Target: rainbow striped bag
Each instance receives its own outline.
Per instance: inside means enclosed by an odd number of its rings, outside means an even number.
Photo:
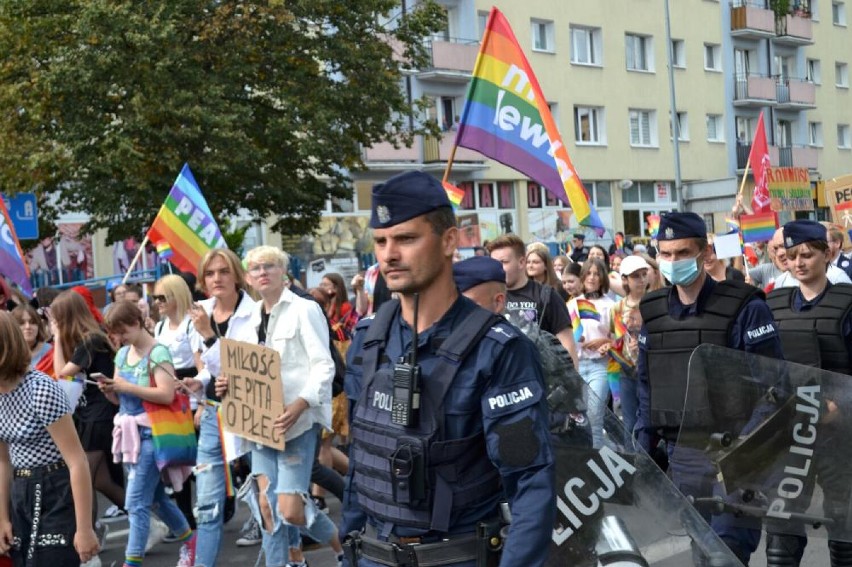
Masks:
[[[193,417],[188,396],[180,390],[176,390],[174,398],[169,405],[159,404],[143,400],[143,406],[151,422],[152,436],[157,467],[161,471],[168,467],[183,466],[195,467],[197,454],[197,442]],[[156,387],[154,375],[151,370],[150,353],[148,359],[149,387]]]

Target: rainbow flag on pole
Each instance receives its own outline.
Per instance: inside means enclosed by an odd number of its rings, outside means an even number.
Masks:
[[[648,232],[651,238],[657,238],[660,222],[660,215],[654,214],[649,214],[646,218]]]
[[[442,184],[446,192],[449,199],[456,209],[460,205],[464,198],[465,194],[464,190],[446,181],[445,180]]]
[[[161,255],[170,254],[170,261],[182,271],[196,274],[201,258],[210,249],[227,247],[221,232],[187,164],[185,163],[170,192],[148,231],[147,237],[157,248]]]
[[[4,200],[0,197],[0,277],[5,276],[18,285],[26,296],[32,297],[32,289],[29,270],[13,224]]]
[[[767,241],[771,240],[778,227],[778,221],[776,212],[770,211],[771,212],[757,213],[750,215],[743,215],[739,216],[742,239],[744,243]]]
[[[580,225],[594,228],[599,235],[603,235],[604,227],[570,160],[539,84],[505,16],[496,8],[492,8],[475,65],[456,139],[456,145],[473,149],[523,173],[544,187],[553,195],[571,208]]]

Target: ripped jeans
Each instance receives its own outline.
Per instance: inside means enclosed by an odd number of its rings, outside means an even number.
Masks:
[[[288,563],[289,547],[299,547],[299,527],[288,524],[278,511],[278,494],[301,494],[305,503],[305,513],[306,525],[301,528],[316,541],[326,543],[337,535],[336,527],[326,514],[318,511],[310,497],[310,477],[321,427],[317,424],[299,437],[287,441],[283,452],[266,446],[256,445],[252,451],[252,472],[246,489],[242,490],[240,496],[249,506],[256,521],[263,526],[258,495],[258,476],[265,476],[268,480],[267,498],[272,512],[273,524],[270,532],[267,525],[262,531],[262,542],[267,567],[282,567]]]
[[[196,488],[197,492],[195,513],[197,531],[196,565],[206,567],[215,567],[219,555],[223,528],[223,516],[226,494],[226,483],[223,452],[217,421],[217,407],[207,405],[202,416],[198,443],[196,473]]]

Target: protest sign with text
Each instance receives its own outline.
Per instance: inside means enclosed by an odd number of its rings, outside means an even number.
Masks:
[[[825,182],[825,194],[826,200],[830,207],[832,215],[832,221],[847,231],[852,229],[852,173]]]
[[[814,210],[814,204],[808,169],[804,168],[780,167],[770,167],[767,172],[768,188],[771,211],[809,211]]]

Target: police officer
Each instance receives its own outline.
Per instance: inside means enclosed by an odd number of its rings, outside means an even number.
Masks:
[[[374,316],[359,322],[348,355],[346,388],[352,407],[350,462],[341,528],[346,535],[347,563],[366,567],[385,565],[497,565],[496,549],[503,547],[499,565],[543,566],[553,526],[553,457],[548,434],[543,379],[533,344],[507,322],[460,296],[452,277],[452,256],[459,240],[452,207],[440,182],[423,172],[406,172],[374,187],[371,222],[376,256],[389,289],[400,297],[383,305]],[[505,546],[501,537],[499,502],[507,499],[512,515]]]
[[[789,269],[799,281],[799,287],[776,289],[769,294],[767,301],[778,325],[786,360],[844,374],[852,374],[852,284],[831,284],[826,273],[832,259],[832,250],[826,238],[825,228],[818,222],[798,219],[783,226],[783,238]],[[818,481],[824,493],[824,511],[835,522],[828,527],[831,567],[852,566],[852,547],[848,530],[841,536],[848,541],[840,541],[832,526],[844,526],[852,487],[852,463],[848,457],[849,452],[836,449],[848,445],[849,433],[848,419],[822,419],[814,447],[814,466]],[[799,565],[808,539],[803,535],[780,534],[770,523],[767,527],[766,556],[769,567]],[[824,390],[824,397],[830,401],[832,393]],[[806,498],[810,499],[812,487],[804,492]],[[838,402],[826,401],[827,407]]]
[[[571,260],[576,263],[581,263],[587,260],[590,249],[584,245],[585,235],[582,233],[574,233],[572,240],[572,250],[570,256]]]
[[[772,316],[760,290],[743,283],[730,281],[716,282],[705,274],[702,263],[709,253],[705,222],[697,214],[675,212],[662,216],[658,234],[658,258],[661,274],[674,285],[650,293],[641,300],[640,309],[644,323],[640,336],[637,366],[639,410],[637,427],[640,441],[647,450],[651,450],[651,440],[655,434],[661,435],[668,445],[671,471],[675,485],[687,496],[705,497],[712,494],[714,487],[712,466],[702,455],[690,455],[697,462],[680,462],[673,449],[684,408],[689,358],[693,350],[704,342],[782,359],[781,347]],[[760,538],[759,522],[745,528],[727,514],[706,518],[718,535],[746,565]],[[701,471],[696,477],[685,472]]]

